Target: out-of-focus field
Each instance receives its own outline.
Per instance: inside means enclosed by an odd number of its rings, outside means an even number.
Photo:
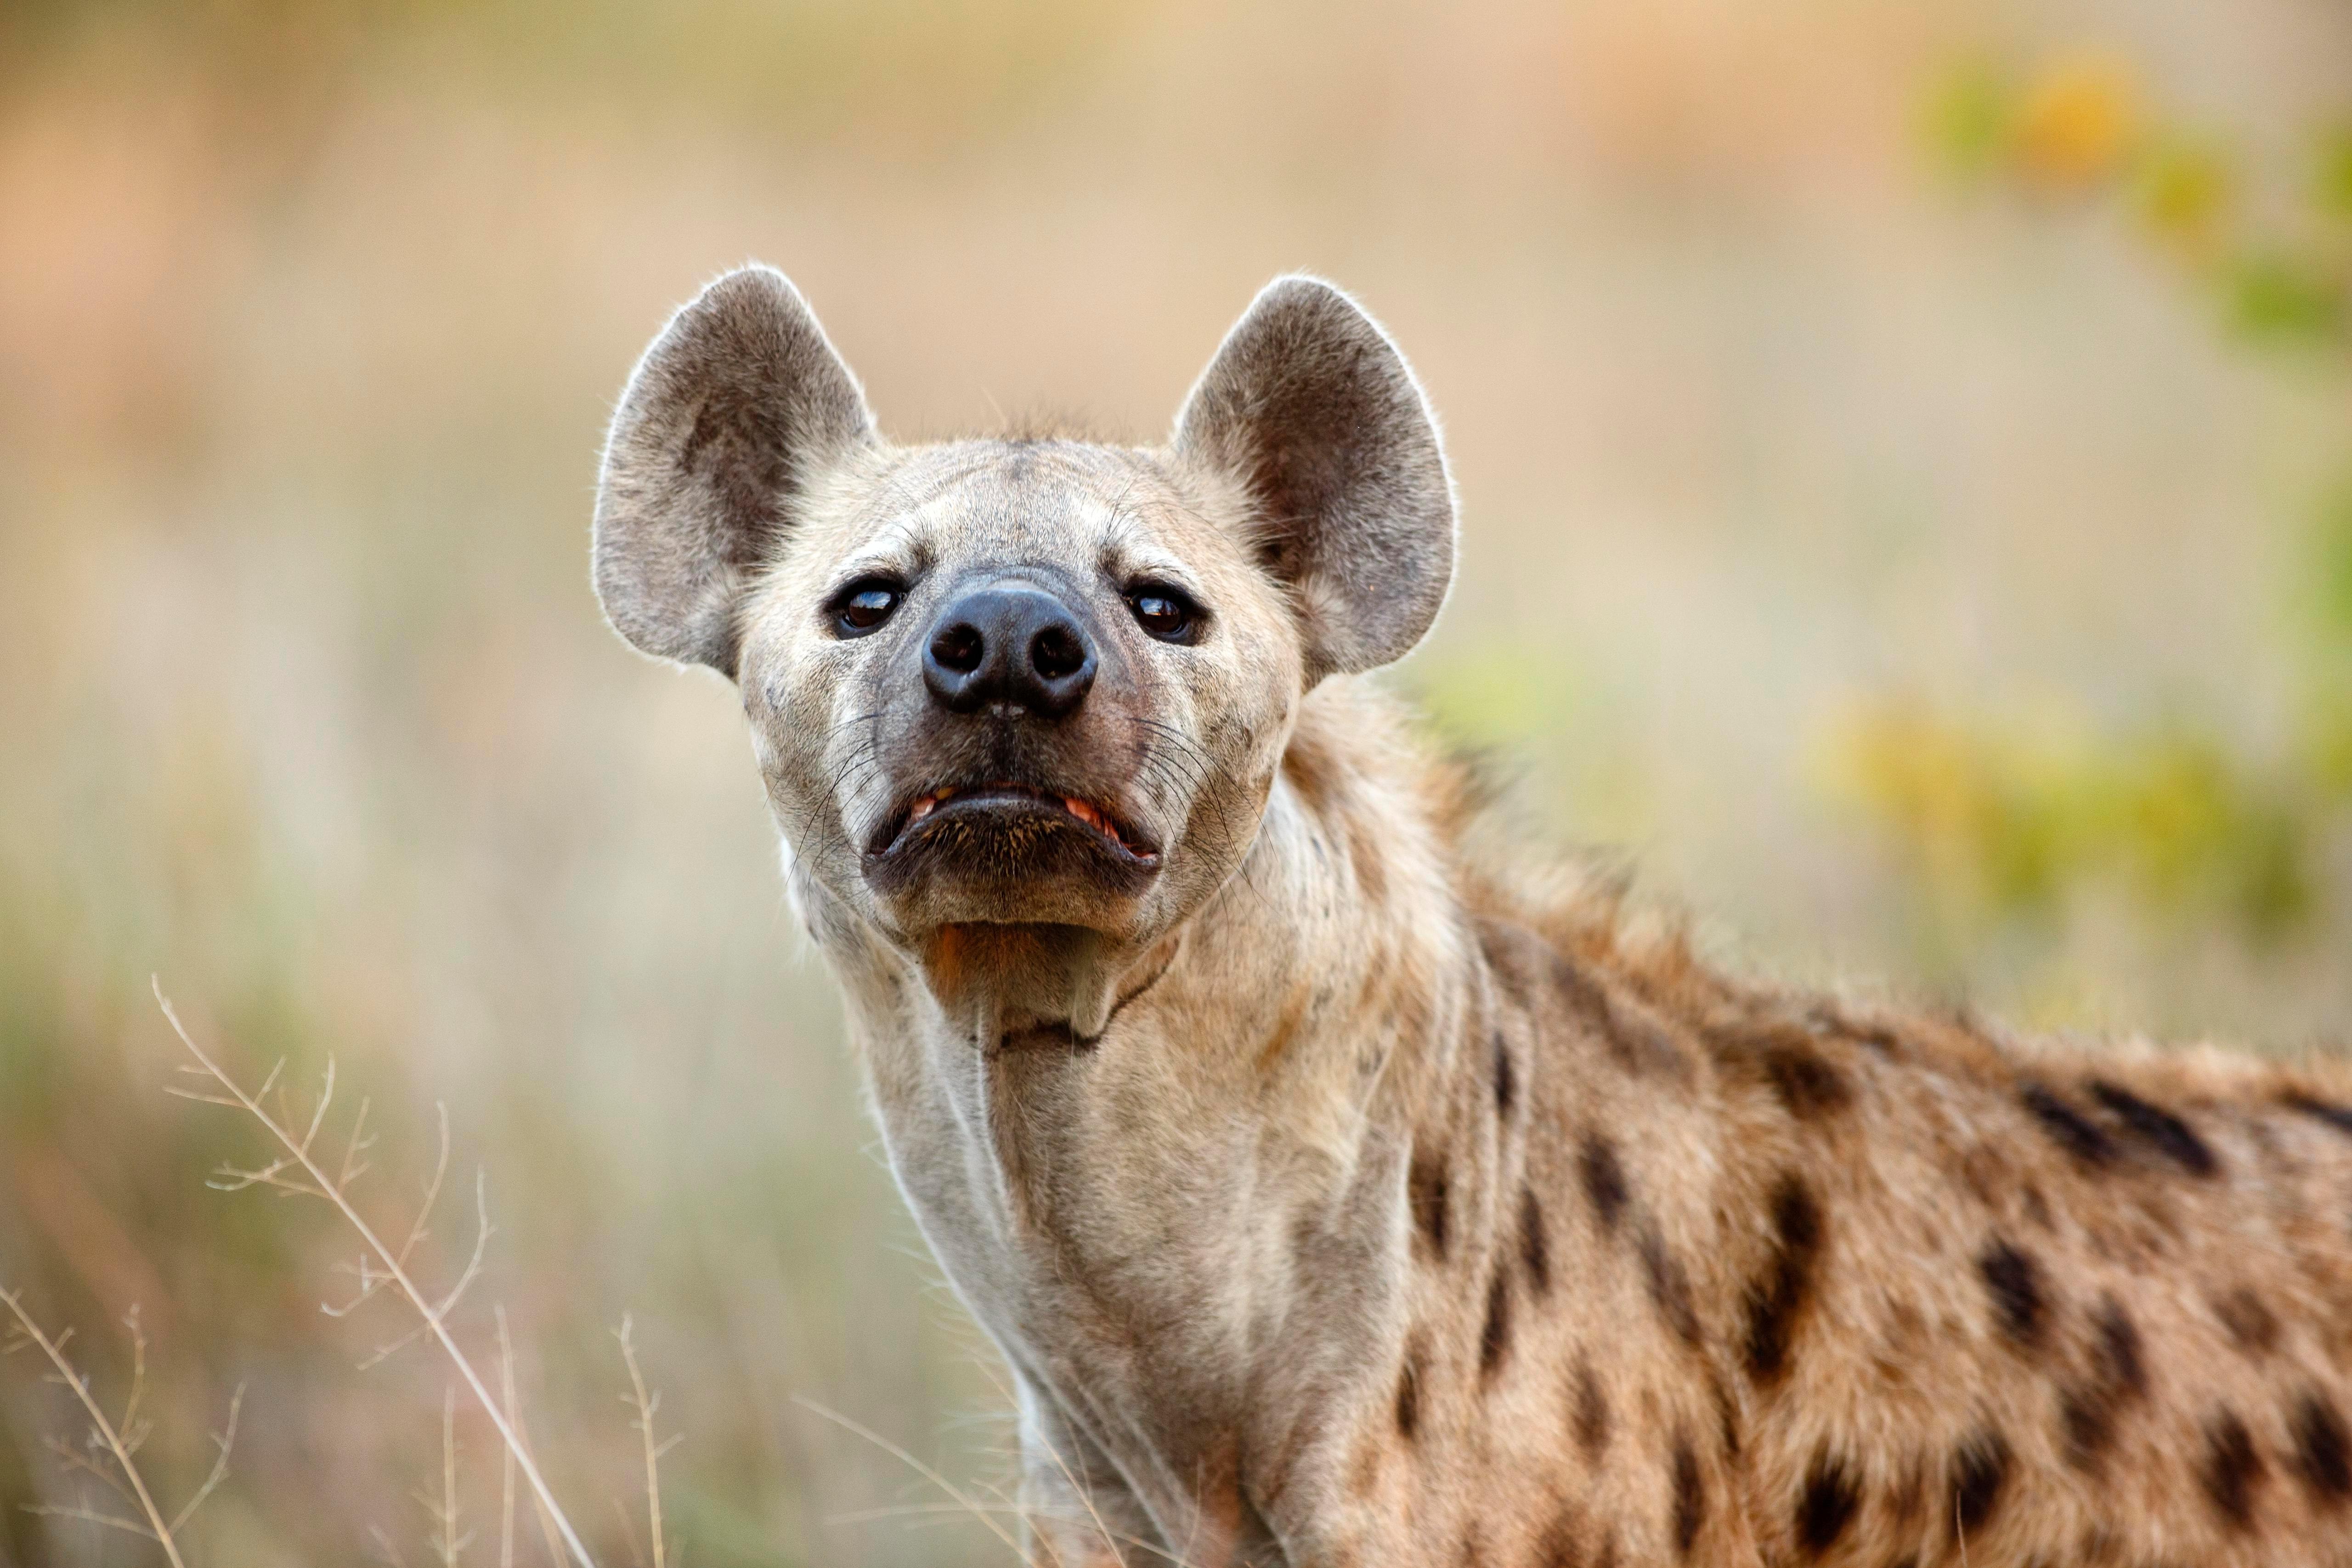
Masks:
[[[1108,435],[1155,438],[1226,324],[1272,273],[1305,266],[1356,289],[1412,353],[1446,422],[1466,519],[1463,572],[1440,632],[1400,673],[1449,739],[1487,749],[1547,833],[1621,851],[1735,963],[1809,981],[1878,979],[2048,1027],[2151,1029],[2302,1050],[2352,1029],[2352,386],[2331,273],[2352,242],[2304,186],[2314,137],[2352,105],[2352,16],[2324,0],[2063,0],[2033,8],[1826,0],[1487,6],[792,4],[45,4],[0,16],[0,1270],[111,1392],[127,1373],[115,1320],[136,1303],[151,1338],[149,1474],[174,1499],[200,1479],[230,1388],[248,1388],[231,1479],[186,1533],[204,1563],[430,1558],[446,1369],[425,1347],[355,1370],[406,1324],[385,1304],[330,1320],[352,1248],[318,1205],[206,1190],[208,1170],[259,1152],[250,1124],[163,1095],[180,1058],[147,994],[151,973],[249,1079],[283,1056],[306,1087],[331,1054],[382,1133],[362,1192],[404,1226],[448,1105],[459,1188],[481,1167],[499,1234],[456,1324],[480,1349],[507,1305],[535,1438],[601,1561],[648,1560],[613,1326],[628,1310],[661,1405],[668,1518],[688,1563],[985,1562],[1003,1546],[941,1500],[906,1464],[793,1402],[836,1409],[978,1486],[1006,1474],[991,1363],[891,1191],[824,977],[799,945],[731,690],[634,658],[604,629],[585,579],[586,523],[608,399],[667,309],[723,266],[759,257],[796,277],[898,435],[945,434],[1071,410]],[[81,1428],[26,1354],[0,1361],[0,1563],[143,1563],[145,1546],[16,1507],[100,1497],[41,1446]],[[2218,274],[2204,224],[2224,184],[2232,223],[2300,248],[2317,277]],[[497,1561],[496,1439],[460,1414],[467,1562]],[[462,1194],[422,1249],[445,1280],[471,1241]],[[2156,159],[2158,139],[2226,151],[2225,165]]]

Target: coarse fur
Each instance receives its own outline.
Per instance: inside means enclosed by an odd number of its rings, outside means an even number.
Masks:
[[[738,680],[801,914],[845,990],[895,1172],[940,1261],[1013,1368],[1041,1562],[1612,1568],[1633,1564],[2352,1564],[2352,1082],[2339,1066],[2026,1040],[1972,1019],[1774,988],[1703,964],[1671,925],[1625,917],[1612,892],[1514,844],[1361,673],[1405,652],[1434,618],[1453,568],[1455,509],[1434,422],[1405,360],[1351,300],[1313,279],[1279,279],[1250,307],[1157,448],[1039,437],[892,446],[798,294],[773,271],[747,268],[681,310],[630,382],[609,443],[596,529],[596,582],[614,626],[648,653],[709,664]],[[958,709],[939,669],[980,592],[1048,618],[1088,659],[1076,708],[1015,695]],[[1148,628],[1154,594],[1196,612],[1173,638]]]

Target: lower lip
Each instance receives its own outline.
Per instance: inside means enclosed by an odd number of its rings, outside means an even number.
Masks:
[[[1137,867],[1155,867],[1160,857],[1156,851],[1135,849],[1104,826],[1070,808],[1065,798],[1048,796],[1024,790],[962,790],[945,797],[929,796],[918,802],[882,854],[887,856],[906,846],[924,823],[937,821],[942,814],[960,808],[982,810],[1003,806],[1025,807],[1050,820],[1059,819],[1086,831],[1104,847]]]

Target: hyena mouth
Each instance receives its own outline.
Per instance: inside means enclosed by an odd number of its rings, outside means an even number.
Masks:
[[[1141,869],[1157,866],[1160,851],[1139,834],[1103,808],[1087,801],[1006,780],[981,785],[940,787],[914,799],[894,818],[886,824],[870,853],[887,858],[922,839],[960,826],[977,826],[984,821],[1010,826],[1077,831],[1130,868]]]

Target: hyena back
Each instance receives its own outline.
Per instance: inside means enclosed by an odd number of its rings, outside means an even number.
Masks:
[[[2352,1086],[2339,1068],[2013,1040],[1975,1022],[1765,987],[1706,967],[1671,928],[1622,917],[1613,898],[1504,842],[1455,770],[1423,754],[1388,700],[1359,678],[1420,639],[1451,579],[1455,508],[1433,418],[1403,358],[1344,294],[1306,278],[1270,286],[1225,341],[1160,447],[1043,437],[898,447],[878,436],[856,383],[782,276],[754,268],[723,278],[676,317],[634,374],[613,428],[597,515],[595,580],[614,626],[647,653],[712,667],[738,682],[803,919],[844,987],[897,1176],[942,1265],[1013,1369],[1032,1531],[1045,1563],[1479,1565],[2352,1563]]]

